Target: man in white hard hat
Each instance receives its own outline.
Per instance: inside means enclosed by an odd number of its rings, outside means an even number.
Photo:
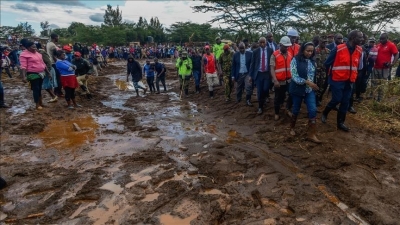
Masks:
[[[293,57],[289,51],[288,53],[288,48],[292,46],[290,38],[284,35],[279,42],[280,48],[273,53],[270,59],[271,78],[274,84],[275,90],[274,104],[275,114],[275,120],[279,120],[280,116],[279,115],[280,107],[284,102],[291,78],[290,64]],[[292,106],[292,101],[290,96],[289,96],[286,107],[289,112]]]
[[[297,31],[298,30],[292,29],[294,28],[289,28],[287,34],[287,35],[290,39],[292,44],[293,45],[288,48],[288,52],[292,54],[293,57],[297,55],[299,51],[300,47],[300,45],[296,44],[297,39],[298,41],[299,35]]]

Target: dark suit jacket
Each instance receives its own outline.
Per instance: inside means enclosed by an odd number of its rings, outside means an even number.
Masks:
[[[331,51],[336,47],[334,42],[331,43],[327,45],[326,44],[326,48],[327,48]]]
[[[279,50],[279,45],[278,47],[277,43],[273,42],[272,43],[274,47],[274,50],[273,51]],[[269,47],[269,42],[267,41],[266,45],[269,49],[270,45]]]
[[[238,78],[238,76],[240,68],[240,52],[236,52],[235,54],[234,52],[232,64],[231,77],[236,79],[235,80],[239,79]],[[248,73],[249,73],[251,60],[252,56],[252,52],[246,51],[245,52],[245,62]]]
[[[252,57],[250,65],[249,75],[250,75],[253,81],[255,81],[256,80],[258,71],[259,71],[261,58],[261,49],[260,47],[258,48],[252,52]],[[271,56],[273,53],[271,48],[265,48],[267,49],[267,53],[266,58],[268,64],[267,69],[268,72],[270,69],[270,60]]]

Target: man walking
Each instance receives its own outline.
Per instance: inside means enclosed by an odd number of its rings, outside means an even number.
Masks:
[[[399,57],[399,53],[397,48],[395,44],[388,40],[388,33],[382,33],[379,38],[380,44],[377,45],[378,53],[375,63],[373,71],[373,78],[372,83],[374,88],[378,87],[378,96],[376,100],[379,102],[383,99],[383,81],[385,81],[389,78],[390,74],[390,70],[397,61]],[[393,61],[392,59],[393,56]]]
[[[52,62],[52,68],[53,68],[50,72],[54,75],[52,79],[56,79],[57,83],[57,87],[54,88],[54,94],[58,96],[59,97],[63,97],[61,80],[60,73],[56,67],[55,62],[57,61],[55,51],[56,53],[57,49],[56,43],[58,43],[59,37],[57,34],[53,33],[51,35],[51,41],[46,44],[46,52],[49,54],[51,62]]]
[[[216,59],[217,59],[217,61],[219,60],[220,56],[224,51],[223,49],[224,45],[225,44],[221,42],[221,38],[219,37],[215,38],[216,44],[214,44],[212,49]],[[222,78],[220,75],[219,80],[219,84],[221,87],[222,83]]]
[[[165,80],[166,76],[166,69],[164,64],[163,63],[159,63],[158,58],[154,58],[155,69],[156,73],[156,87],[157,91],[156,94],[160,94],[160,89],[159,84],[160,80],[164,88],[164,92],[166,92],[167,91],[166,86]]]
[[[245,44],[242,41],[239,45],[239,52],[237,52],[233,55],[231,75],[232,81],[237,83],[236,90],[236,101],[237,103],[241,101],[243,89],[247,90],[246,91],[246,105],[252,106],[251,100],[251,96],[253,91],[252,86],[250,79],[249,72],[252,54],[252,52],[246,50]]]
[[[205,74],[207,81],[209,92],[210,99],[214,97],[214,89],[213,87],[219,84],[219,82],[217,74],[217,61],[214,55],[215,54],[210,53],[210,48],[207,44],[205,47],[206,54],[203,55],[201,70],[202,68],[202,74]]]
[[[315,49],[315,59],[317,67],[316,70],[316,84],[318,85],[319,89],[316,94],[316,100],[317,106],[321,106],[322,98],[326,90],[327,90],[328,84],[327,70],[324,64],[330,52],[330,51],[326,46],[327,40],[325,39],[320,39],[319,44]]]
[[[192,71],[195,82],[195,88],[196,94],[200,93],[200,88],[201,74],[201,70],[202,58],[200,53],[198,49],[195,49],[195,50],[191,57],[193,67]]]
[[[352,89],[357,77],[357,71],[363,67],[362,52],[362,48],[359,46],[363,38],[363,33],[357,30],[352,30],[348,36],[349,40],[347,43],[339,45],[331,51],[325,63],[325,67],[331,68],[329,79],[330,87],[332,91],[332,98],[325,108],[321,119],[323,123],[326,123],[329,112],[333,109],[340,103],[339,109],[337,113],[337,128],[344,131],[349,131],[350,129],[344,123],[346,118],[346,114],[349,106],[349,102],[352,91]]]
[[[145,92],[143,93],[146,94],[147,88],[144,88],[146,87],[140,85],[139,83],[142,79],[143,78],[141,65],[140,65],[138,61],[137,62],[131,54],[128,58],[127,67],[127,74],[126,81],[128,84],[129,80],[129,75],[131,75],[133,84],[134,85],[137,96],[139,96],[139,89],[141,89]]]
[[[277,49],[278,51],[278,46],[274,41],[272,32],[268,32],[266,35],[267,43],[267,47],[271,48],[273,51],[274,53]]]
[[[268,62],[272,54],[272,50],[266,47],[266,38],[262,36],[259,40],[259,48],[255,49],[252,53],[252,58],[250,66],[250,72],[251,80],[255,82],[257,89],[258,106],[258,110],[257,114],[262,114],[264,105],[265,99],[268,93],[270,84],[271,82],[270,67]]]
[[[178,73],[180,84],[180,89],[181,93],[184,89],[184,93],[186,97],[188,96],[188,92],[189,84],[191,76],[192,70],[193,65],[191,60],[188,56],[188,53],[185,51],[182,52],[182,57],[178,58],[176,65],[177,69],[178,69]]]
[[[275,120],[279,120],[280,117],[279,114],[280,109],[283,104],[286,97],[286,93],[288,92],[289,85],[291,81],[291,76],[290,65],[293,57],[288,51],[288,47],[292,46],[292,44],[289,37],[285,36],[280,39],[280,48],[274,52],[270,59],[271,73],[271,77],[274,84],[275,90],[274,106],[275,112]],[[292,106],[292,100],[289,95],[286,108],[289,113]]]
[[[288,51],[292,56],[293,57],[297,55],[299,51],[300,47],[300,45],[295,42],[298,41],[299,37],[298,31],[292,28],[289,29],[288,30],[287,35],[290,39],[292,44],[293,45],[288,48]]]
[[[230,49],[229,45],[225,44],[223,48],[224,52],[220,55],[220,57],[218,61],[218,69],[220,74],[223,78],[224,83],[225,87],[225,101],[227,102],[231,100],[230,93],[231,95],[233,83],[231,79],[231,75],[232,63],[233,53]]]
[[[80,86],[83,91],[82,95],[86,95],[86,96],[88,100],[92,99],[92,96],[89,91],[87,81],[88,83],[89,76],[88,74],[91,68],[90,63],[85,59],[81,57],[81,53],[79,52],[75,52],[74,55],[74,59],[72,60],[72,64],[76,66],[75,75],[77,76],[77,80]]]
[[[331,51],[339,45],[343,43],[343,35],[339,33],[335,35],[334,38],[334,42],[331,43],[326,46],[326,47]]]

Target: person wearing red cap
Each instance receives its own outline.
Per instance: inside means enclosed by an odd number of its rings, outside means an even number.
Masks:
[[[206,45],[205,48],[206,54],[203,55],[201,70],[202,68],[202,74],[205,74],[205,78],[206,77],[209,90],[209,94],[210,98],[214,98],[214,93],[213,88],[214,86],[219,85],[219,80],[217,74],[217,70],[218,66],[217,65],[217,61],[214,55],[210,51],[210,46]]]
[[[81,57],[81,53],[79,52],[75,52],[74,55],[74,59],[72,60],[72,64],[76,66],[75,73],[76,77],[77,75],[77,80],[81,88],[84,92],[81,94],[86,94],[87,99],[89,99],[89,101],[92,97],[88,88],[87,82],[89,78],[89,72],[91,69],[90,63],[85,59]]]
[[[230,95],[232,91],[233,83],[230,77],[231,76],[232,64],[233,53],[230,50],[230,46],[226,43],[223,48],[223,52],[220,56],[218,60],[218,69],[220,77],[222,76],[224,82],[225,90],[225,101],[227,102],[231,100],[231,99]]]

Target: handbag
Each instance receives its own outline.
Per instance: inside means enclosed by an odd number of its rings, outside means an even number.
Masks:
[[[27,80],[30,81],[38,79],[43,79],[42,76],[39,75],[39,73],[30,73],[32,74],[28,74],[26,77]]]

